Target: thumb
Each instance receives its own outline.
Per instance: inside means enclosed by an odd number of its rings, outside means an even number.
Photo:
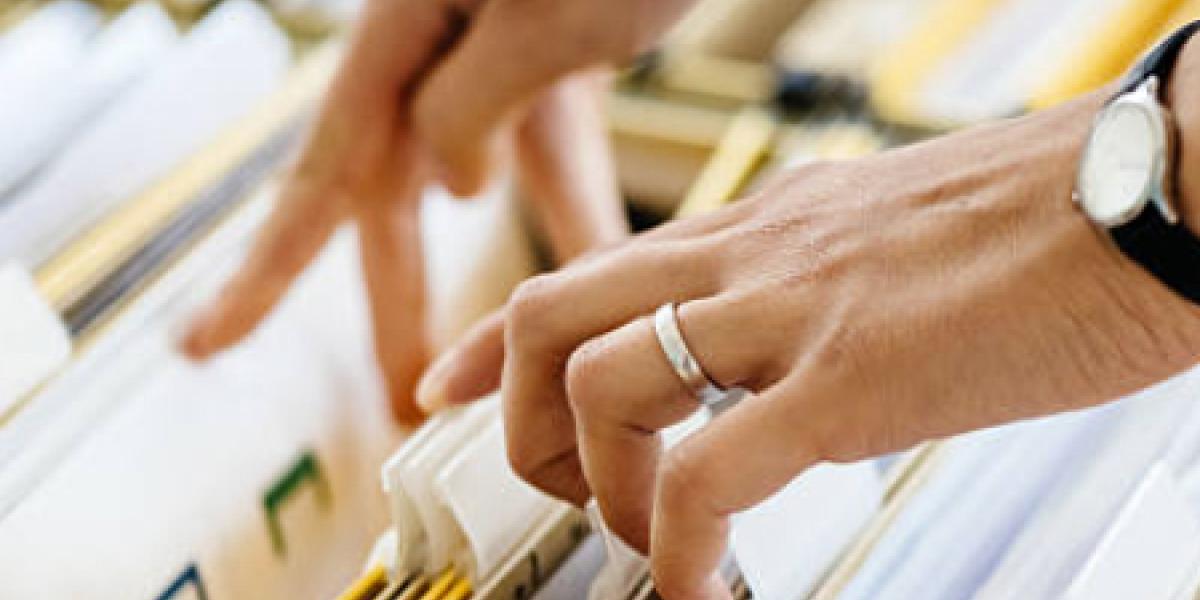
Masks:
[[[493,313],[474,326],[461,341],[447,351],[426,371],[417,388],[417,402],[428,415],[449,406],[472,402],[498,389],[505,356],[504,341],[504,314],[501,310]]]
[[[627,24],[597,13],[596,2],[541,2],[497,0],[483,4],[468,32],[422,84],[414,108],[415,126],[441,168],[443,183],[459,196],[471,195],[480,189],[488,177],[492,142],[498,128],[528,104],[539,92],[566,74],[589,66],[621,60],[632,53]]]

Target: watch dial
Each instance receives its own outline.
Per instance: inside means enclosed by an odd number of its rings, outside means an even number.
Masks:
[[[1151,180],[1154,173],[1158,142],[1154,125],[1145,109],[1135,105],[1116,104],[1106,109],[1096,125],[1089,145],[1081,174],[1080,189],[1084,208],[1093,219],[1106,224],[1115,225],[1132,216],[1149,194]]]

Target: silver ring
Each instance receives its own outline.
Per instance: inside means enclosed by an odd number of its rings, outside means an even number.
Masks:
[[[660,345],[667,359],[675,373],[698,401],[708,407],[719,403],[726,397],[726,391],[715,384],[706,374],[688,347],[679,328],[675,303],[667,303],[658,308],[654,317],[654,328]]]

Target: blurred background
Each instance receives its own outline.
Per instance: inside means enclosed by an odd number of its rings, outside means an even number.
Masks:
[[[389,598],[582,598],[605,557],[580,514],[521,491],[503,464],[495,406],[444,418],[411,438],[392,425],[371,356],[368,320],[350,229],[342,231],[273,317],[244,345],[206,365],[189,364],[172,349],[181,324],[232,270],[274,199],[273,192],[338,62],[361,0],[0,0],[0,598]],[[638,229],[733,202],[785,169],[811,161],[850,159],[967,126],[1054,105],[1114,79],[1164,33],[1200,15],[1198,0],[703,0],[655,49],[622,69],[606,101],[607,121],[628,213]],[[829,489],[819,513],[832,519],[851,493],[863,493],[860,516],[846,514],[844,531],[798,550],[814,561],[787,582],[780,598],[1061,597],[1107,587],[1087,577],[1138,552],[1113,527],[1139,517],[1138,492],[1169,463],[1183,516],[1158,527],[1200,533],[1195,451],[1187,380],[1137,410],[1099,412],[1085,424],[1068,420],[932,446],[871,463],[866,487]],[[514,201],[520,185],[504,185],[465,205],[428,189],[422,224],[438,339],[443,344],[500,303],[519,280],[548,266],[544,242]],[[1199,533],[1180,542],[1176,562],[1133,581],[1159,581],[1175,595],[1127,597],[1192,598],[1200,568]],[[1044,473],[998,508],[971,490],[1003,490],[1012,473]],[[632,570],[624,597],[650,597],[644,573]],[[1133,460],[1112,450],[1118,442],[1139,445]],[[1090,448],[1088,467],[1078,462],[1072,448]],[[731,567],[740,594],[749,594],[744,577]],[[1013,455],[1024,443],[1051,451]],[[1095,494],[1111,496],[1102,508],[1086,503]],[[1064,464],[1092,475],[1066,477]],[[1097,549],[1126,548],[1116,559]]]

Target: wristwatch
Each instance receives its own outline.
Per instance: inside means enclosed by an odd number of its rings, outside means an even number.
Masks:
[[[1149,51],[1122,81],[1121,91],[1097,114],[1080,163],[1074,199],[1091,221],[1107,231],[1120,250],[1176,292],[1196,303],[1200,303],[1200,241],[1180,220],[1174,199],[1176,162],[1176,128],[1169,109],[1163,101],[1167,81],[1184,46],[1200,28],[1198,21],[1181,28]]]

